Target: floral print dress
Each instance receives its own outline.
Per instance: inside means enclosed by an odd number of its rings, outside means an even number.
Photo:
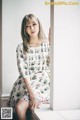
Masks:
[[[29,46],[29,48],[28,52],[25,53],[27,54],[23,54],[23,43],[22,43],[18,45],[16,51],[17,59],[17,63],[20,76],[18,78],[15,82],[13,86],[13,88],[11,92],[9,100],[8,105],[14,108],[16,104],[19,100],[27,100],[25,101],[29,102],[29,94],[26,86],[23,80],[23,78],[27,78],[29,81],[31,85],[37,100],[42,103],[44,103],[46,101],[50,102],[49,101],[50,85],[50,70],[49,65],[50,61],[49,54],[49,50],[50,48],[48,40],[43,40],[45,41],[41,43],[40,46],[35,47],[31,46]]]

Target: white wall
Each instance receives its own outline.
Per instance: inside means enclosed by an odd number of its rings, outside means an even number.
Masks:
[[[67,5],[61,5],[63,6],[57,5],[55,5],[54,8],[54,44],[53,42],[54,50],[54,54],[53,52],[54,60],[54,74],[54,79],[53,90],[54,88],[53,97],[53,106],[54,110],[71,109],[80,109],[80,5],[71,6]]]
[[[40,20],[43,26],[43,28],[45,32],[46,35],[48,35],[48,30],[50,26],[50,6],[46,6],[45,4],[45,0],[3,0],[2,7],[2,94],[9,94],[13,85],[13,84],[18,77],[18,71],[16,61],[16,48],[18,44],[22,42],[20,33],[21,27],[21,23],[24,16],[25,15],[31,13],[35,14]]]
[[[80,60],[80,33],[79,35],[80,27],[80,6],[60,6],[55,5],[54,8],[54,17],[53,14],[54,20],[54,26],[52,25],[54,28],[52,32],[53,32],[54,36],[53,47],[52,49],[54,50],[53,55],[54,60],[52,60],[53,62],[53,88],[53,106],[54,110],[65,109],[76,109],[80,108]],[[18,71],[16,63],[16,56],[15,52],[17,44],[21,42],[22,42],[20,34],[20,28],[22,19],[25,14],[30,13],[35,13],[37,17],[38,16],[41,21],[46,34],[47,35],[48,34],[49,22],[49,5],[45,6],[44,3],[45,0],[36,0],[32,0],[26,1],[28,0],[3,0],[3,9],[2,16],[3,14],[2,21],[3,21],[2,28],[2,56],[2,83],[2,94],[8,94],[10,91],[15,80],[17,79],[18,75]]]

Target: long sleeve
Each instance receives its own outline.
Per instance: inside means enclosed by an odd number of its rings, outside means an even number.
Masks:
[[[19,45],[18,46],[16,50],[17,62],[17,64],[20,76],[23,78],[25,78],[30,79],[29,75],[29,71],[28,66],[26,61],[25,63],[25,59],[23,53],[23,47],[22,47],[24,45],[21,44]],[[21,45],[22,45],[22,46],[21,46]]]

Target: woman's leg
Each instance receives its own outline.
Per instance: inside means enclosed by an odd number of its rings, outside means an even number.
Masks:
[[[26,120],[26,112],[29,106],[28,102],[24,100],[21,100],[16,104],[16,108],[15,108],[18,115],[19,120]]]

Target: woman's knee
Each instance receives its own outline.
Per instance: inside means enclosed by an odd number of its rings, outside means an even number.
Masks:
[[[29,106],[27,102],[23,100],[24,101],[20,101],[17,103],[15,108],[17,113],[21,114],[25,113]]]
[[[17,112],[17,113],[21,113],[23,110],[21,107],[21,105],[17,104],[15,108]]]

